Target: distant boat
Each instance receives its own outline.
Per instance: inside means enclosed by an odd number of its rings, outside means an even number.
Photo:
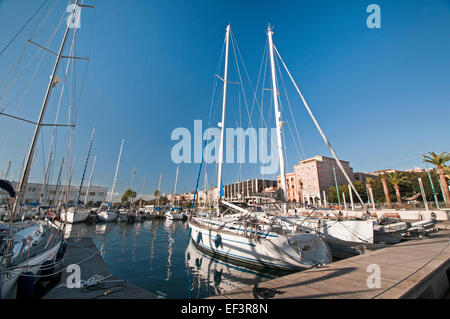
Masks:
[[[108,209],[110,210],[106,210],[99,213],[98,214],[97,216],[99,221],[104,222],[111,222],[116,220],[117,219],[117,215],[114,210]]]
[[[172,207],[170,210],[165,213],[165,215],[166,219],[173,220],[183,220],[187,218],[186,214],[183,213],[180,207]]]
[[[118,216],[116,212],[111,207],[112,198],[115,190],[117,180],[117,176],[119,168],[122,152],[124,143],[124,139],[122,139],[121,147],[120,150],[117,163],[116,168],[113,184],[108,204],[106,209],[101,211],[98,215],[98,220],[102,222],[111,222],[116,220]]]
[[[90,155],[95,134],[95,129],[94,127],[91,137],[88,152],[86,158],[85,164],[80,184],[75,201],[75,207],[69,207],[66,211],[62,211],[61,215],[62,219],[71,224],[85,222],[88,218],[90,214],[90,209],[85,209],[83,210],[79,208],[79,204],[81,192],[82,187],[88,162]],[[89,185],[85,195],[87,195],[89,191]]]
[[[380,224],[375,220],[373,220],[374,242],[379,243],[383,243],[394,244],[399,243],[402,239],[403,235],[407,232],[407,230],[410,226],[405,222],[399,222]]]
[[[61,216],[62,220],[67,222],[68,223],[72,224],[77,223],[81,223],[86,221],[90,215],[90,210],[83,211],[74,207],[71,207],[66,210],[61,211]]]

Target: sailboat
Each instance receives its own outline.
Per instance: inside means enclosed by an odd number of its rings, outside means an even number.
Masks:
[[[0,181],[0,188],[7,188],[10,196],[14,200],[10,212],[10,219],[9,224],[0,224],[0,299],[15,298],[18,292],[18,282],[19,278],[29,283],[34,283],[40,271],[45,269],[47,263],[54,265],[63,240],[63,232],[48,221],[38,221],[14,222],[20,211],[36,151],[36,147],[50,97],[52,90],[59,81],[57,74],[60,63],[62,57],[74,58],[70,56],[63,56],[66,44],[71,28],[71,23],[67,23],[58,52],[54,53],[57,57],[52,71],[41,108],[37,123],[27,121],[35,125],[32,141],[28,150],[24,167],[16,191],[10,184]],[[82,7],[76,0],[70,14],[70,22],[74,21],[76,10]],[[3,115],[22,120],[16,117],[2,113]],[[73,46],[69,52],[73,54]],[[49,50],[41,46],[42,49]]]
[[[299,231],[291,231],[283,228],[276,220],[265,213],[243,208],[224,200],[222,192],[219,192],[216,213],[205,216],[191,217],[189,221],[189,231],[191,240],[194,246],[211,254],[216,255],[231,261],[235,261],[259,267],[283,270],[297,270],[308,269],[316,266],[330,263],[332,259],[330,250],[323,238],[316,234]],[[228,61],[230,30],[230,25],[226,27],[225,44],[225,63],[223,81],[224,85],[223,92],[221,134],[218,163],[218,189],[222,190],[222,174],[223,152],[228,73]],[[277,87],[273,54],[272,31],[269,26],[267,33],[271,60],[272,80],[272,86],[278,142],[281,176],[284,177],[284,164],[282,148],[280,113],[278,108]],[[285,188],[285,181],[282,177],[282,187]]]
[[[117,180],[117,176],[121,158],[124,143],[124,139],[122,139],[121,147],[120,150],[116,167],[115,173],[112,190],[111,191],[109,201],[107,205],[106,209],[105,209],[98,213],[98,220],[102,222],[111,222],[116,220],[118,216],[117,215],[116,211],[111,207],[112,199],[115,189]]]
[[[175,206],[170,207],[170,209],[166,212],[165,213],[165,218],[169,220],[182,220],[187,218],[187,216],[185,215],[180,207],[173,205]],[[176,191],[178,176],[179,170],[179,166],[177,166],[175,182],[174,191],[174,196],[176,196]],[[174,201],[175,203],[176,205],[176,201]]]
[[[90,209],[81,209],[79,206],[81,191],[89,158],[91,151],[94,138],[95,134],[95,126],[94,128],[91,137],[90,143],[83,172],[82,177],[75,201],[75,206],[64,210],[61,213],[61,219],[71,224],[85,222],[88,218],[90,214]]]

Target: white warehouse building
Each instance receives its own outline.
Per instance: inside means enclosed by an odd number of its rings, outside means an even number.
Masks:
[[[66,192],[67,188],[63,185],[55,186],[57,185],[47,185],[44,195],[43,201],[43,205],[49,205],[59,201],[65,202]],[[24,197],[24,203],[33,205],[39,203],[42,186],[42,184],[36,183],[28,183]],[[87,203],[93,202],[91,204],[98,205],[105,201],[108,189],[107,187],[95,186],[90,186],[87,198]],[[80,186],[69,186],[69,205],[74,204]],[[87,190],[87,186],[82,186],[80,194],[80,201],[84,202]],[[0,202],[7,197],[7,193],[0,189]],[[15,189],[17,186],[17,182],[11,182]]]

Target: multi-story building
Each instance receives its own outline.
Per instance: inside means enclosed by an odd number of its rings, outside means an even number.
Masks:
[[[399,171],[395,169],[385,169],[383,170],[378,170],[371,173],[369,173],[377,176],[379,176],[380,175],[394,173]]]
[[[204,205],[209,206],[216,206],[218,201],[219,193],[219,191],[217,187],[213,187],[207,190],[206,191],[205,196],[205,200]]]
[[[217,204],[218,194],[217,187],[214,187],[207,190],[198,190],[196,196],[196,204],[201,205],[201,206],[206,205],[211,206]],[[189,193],[177,194],[171,194],[168,198],[171,203],[175,204],[180,203],[183,201],[187,201],[192,202],[194,197],[194,191]]]
[[[375,174],[362,172],[356,172],[352,175],[354,176],[354,180],[361,181],[359,182],[365,183],[367,178],[371,178],[373,179],[379,177]]]
[[[312,203],[325,202],[324,194],[326,196],[329,187],[335,186],[335,176],[338,185],[349,183],[339,168],[336,161],[332,158],[321,156],[314,156],[314,157],[300,161],[300,163],[294,166],[294,172],[288,173],[286,175],[286,183],[287,199],[291,201]],[[345,171],[351,180],[354,181],[353,171],[348,161],[341,160],[341,163]],[[281,180],[280,175],[277,180]],[[281,182],[279,182],[279,187],[281,187]]]
[[[49,205],[60,201],[64,203],[66,200],[66,192],[68,195],[68,202],[70,206],[75,202],[79,190],[79,186],[70,186],[68,190],[65,186],[61,185],[57,187],[56,185],[47,185],[44,193],[43,200],[43,205]],[[36,183],[28,183],[24,195],[24,203],[32,205],[39,203],[42,188],[42,184]],[[91,204],[97,205],[107,200],[106,199],[108,188],[99,186],[90,186],[87,198],[87,203],[93,202]],[[87,186],[83,186],[81,189],[79,201],[84,202],[86,196]],[[0,198],[4,198],[7,194],[2,190],[0,190]],[[11,182],[15,189],[17,186],[17,182]]]
[[[285,174],[286,180],[286,199],[291,202],[300,202],[300,195],[298,181],[295,171],[293,172],[287,173]],[[277,176],[278,184],[281,189],[281,176]]]
[[[224,199],[228,201],[243,201],[247,198],[257,193],[263,192],[267,188],[277,186],[277,182],[272,180],[256,179],[251,179],[245,181],[237,182],[232,184],[224,185]]]

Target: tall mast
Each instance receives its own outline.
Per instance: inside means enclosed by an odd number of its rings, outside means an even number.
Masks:
[[[11,161],[9,161],[6,169],[4,170],[2,174],[2,178],[7,180],[9,175],[11,165]]]
[[[91,149],[92,147],[95,134],[95,128],[94,126],[92,133],[90,141],[90,143],[88,151],[84,168],[80,184],[77,195],[75,205],[75,207],[78,207],[79,200],[83,183],[90,155]]]
[[[280,120],[281,116],[281,112],[279,111],[278,96],[276,77],[275,63],[274,60],[273,48],[272,33],[273,35],[270,25],[267,30],[268,39],[269,43],[269,50],[271,67],[272,81],[272,86],[274,106],[275,113],[276,127],[278,148],[279,160],[280,165],[281,185],[284,194],[283,194],[285,201],[287,195],[286,190],[285,165],[284,164],[283,149],[281,133],[281,124]]]
[[[205,200],[204,204],[204,208],[206,208],[207,198],[208,197],[207,194],[207,174],[206,165],[205,167],[205,171],[204,184]]]
[[[37,142],[42,124],[50,97],[53,86],[54,80],[58,70],[60,62],[66,43],[71,26],[70,22],[68,23],[63,37],[53,69],[42,105],[38,121],[36,124],[32,142],[27,157],[26,163],[19,183],[18,184],[17,194],[11,213],[11,221],[14,220],[20,205],[22,199],[24,195],[33,160]],[[12,248],[12,221],[10,224],[8,238],[9,238],[7,260],[6,265],[10,264]],[[79,0],[77,0],[73,8],[70,19],[71,22],[73,21]]]
[[[172,193],[176,196],[177,180],[178,180],[179,166],[177,166],[176,175],[174,189],[174,193]]]
[[[122,141],[121,146],[117,163],[115,173],[112,189],[110,196],[109,202],[111,205],[113,195],[115,190],[117,180],[117,176],[120,163],[123,147],[124,143],[124,139],[122,139]]]
[[[162,175],[162,173],[160,173],[160,177],[158,187],[158,193],[157,204],[159,207],[159,200],[161,193],[160,195],[160,190]]]
[[[139,207],[141,207],[143,195],[145,184],[146,178],[146,174],[144,171],[144,176],[141,192],[141,198],[139,203]]]
[[[95,168],[96,160],[96,156],[94,156],[93,166],[92,167],[88,183],[88,186],[86,192],[84,201],[84,205],[87,205],[87,201],[90,188],[92,180],[93,174]]]
[[[132,170],[132,178],[130,186],[130,189],[131,191],[134,185],[134,179],[136,172],[136,166],[134,166]]]
[[[61,181],[61,176],[64,163],[64,158],[62,158],[60,167],[57,179],[56,187],[55,188],[55,192],[52,200],[52,204],[55,208],[57,205],[55,204],[55,200],[59,190],[59,188]],[[59,202],[59,198],[58,196],[58,200]]]
[[[226,43],[225,60],[224,72],[224,76],[223,83],[224,81],[223,96],[222,119],[220,124],[221,128],[221,135],[219,153],[218,181],[218,202],[217,213],[220,213],[221,188],[222,182],[222,176],[223,154],[224,139],[225,125],[225,121],[226,99],[227,86],[228,70],[228,63],[229,47],[229,43],[230,25],[228,25],[226,29],[226,34],[225,39]]]
[[[24,169],[21,179],[18,185],[17,193],[18,195],[15,201],[12,212],[12,217],[15,217],[20,203],[25,191],[32,164],[36,146],[42,124],[43,119],[47,108],[51,93],[53,87],[54,79],[58,70],[62,54],[64,50],[70,29],[70,22],[67,26],[57,57],[49,82],[37,124],[36,125],[32,141],[30,148],[28,152],[26,163]],[[78,4],[78,0],[77,0],[72,12],[71,21],[73,20],[76,8]]]
[[[53,161],[53,153],[51,150],[51,148],[49,148],[49,152],[46,166],[44,174],[43,182],[41,188],[40,198],[39,201],[39,205],[38,207],[42,206],[44,201],[44,194],[46,190],[47,179],[49,174],[50,166]]]

